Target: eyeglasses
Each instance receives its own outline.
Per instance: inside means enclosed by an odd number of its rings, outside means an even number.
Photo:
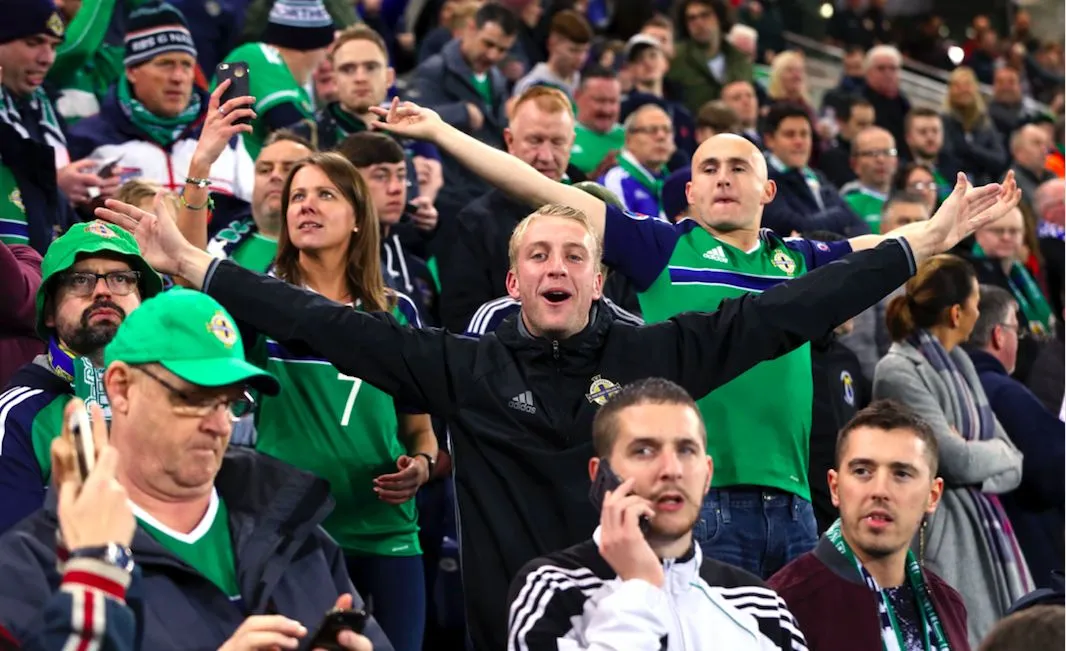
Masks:
[[[873,158],[883,156],[892,158],[897,157],[899,151],[895,148],[888,148],[889,149],[859,151],[855,155],[862,158]]]
[[[73,271],[64,273],[59,277],[60,285],[76,296],[88,296],[93,293],[100,279],[104,279],[107,286],[111,293],[121,296],[129,295],[137,288],[140,276],[138,271],[129,270],[127,271],[116,271],[103,274]]]
[[[907,187],[912,190],[918,191],[937,190],[937,184],[934,182],[916,182],[908,185]]]
[[[240,398],[234,399],[227,397],[221,397],[205,401],[197,399],[169,383],[146,368],[138,366],[134,368],[148,376],[161,385],[178,398],[182,404],[172,404],[172,410],[176,415],[195,417],[205,417],[213,413],[220,407],[228,410],[231,419],[235,420],[247,414],[251,413],[255,405],[254,398],[245,390]]]
[[[665,135],[672,135],[674,131],[673,127],[669,125],[649,125],[651,126],[634,127],[630,128],[630,133],[645,133],[652,134],[661,133]]]

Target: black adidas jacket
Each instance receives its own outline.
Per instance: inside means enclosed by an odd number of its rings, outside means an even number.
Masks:
[[[859,252],[760,294],[724,301],[715,313],[684,313],[652,326],[634,327],[615,322],[609,310],[598,309],[586,330],[564,341],[537,340],[521,333],[514,317],[505,321],[496,332],[477,340],[432,329],[418,330],[402,327],[388,314],[367,314],[340,306],[318,295],[222,261],[213,263],[203,287],[238,319],[291,348],[309,348],[348,375],[358,377],[407,404],[447,420],[451,439],[462,548],[462,567],[469,631],[477,651],[497,651],[504,648],[507,617],[506,595],[510,581],[532,558],[587,540],[598,519],[588,500],[587,462],[592,455],[591,420],[613,388],[654,375],[673,380],[698,399],[762,361],[783,355],[862,311],[906,281],[915,270],[911,249],[900,240],[890,240],[871,250]]]

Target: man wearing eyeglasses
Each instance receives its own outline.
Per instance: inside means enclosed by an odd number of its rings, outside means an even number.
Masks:
[[[254,406],[248,390],[276,396],[280,385],[275,377],[246,361],[241,335],[229,314],[206,294],[178,288],[148,300],[124,322],[105,351],[104,385],[113,410],[108,441],[119,456],[115,479],[128,493],[137,528],[129,547],[117,543],[75,550],[69,555],[104,561],[120,576],[140,566],[140,591],[127,595],[139,617],[140,649],[219,649],[229,651],[294,647],[315,630],[329,609],[364,607],[349,579],[340,549],[319,525],[333,507],[327,483],[271,457],[238,448],[227,451],[233,421]],[[56,496],[50,496],[43,509],[23,521],[0,539],[0,591],[0,624],[22,640],[37,640],[41,633],[39,611],[60,582],[55,561],[67,554],[56,551]],[[343,650],[366,651],[368,639],[344,631],[336,641]],[[364,630],[377,650],[393,648],[372,618]]]
[[[873,233],[880,233],[882,211],[898,166],[898,155],[894,137],[886,130],[880,127],[869,127],[860,132],[852,143],[851,152],[851,166],[857,178],[841,187],[840,194],[851,209],[868,224]]]
[[[662,108],[655,104],[645,104],[629,115],[624,124],[625,136],[625,147],[617,158],[618,165],[606,172],[599,182],[621,199],[628,210],[642,214],[666,218],[662,205],[662,185],[668,172],[666,165],[676,149],[671,118]]]
[[[36,297],[37,334],[48,343],[47,352],[18,370],[0,397],[0,533],[42,506],[51,474],[50,445],[60,431],[63,409],[75,395],[87,404],[98,403],[109,414],[109,404],[103,389],[103,351],[125,318],[150,297],[162,290],[162,279],[142,258],[137,244],[127,233],[100,220],[76,225],[51,244],[42,262],[42,281]]]

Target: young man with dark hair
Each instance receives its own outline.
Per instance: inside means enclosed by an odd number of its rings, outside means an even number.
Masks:
[[[852,152],[852,140],[863,130],[875,124],[875,111],[869,101],[861,97],[852,96],[841,102],[835,116],[838,132],[833,144],[819,157],[819,167],[833,184],[840,187],[857,178],[851,166]]]
[[[782,236],[787,236],[794,231],[799,232],[825,230],[849,237],[868,234],[871,230],[848,206],[840,196],[838,190],[823,173],[809,166],[813,145],[813,128],[809,114],[805,108],[796,104],[780,103],[774,105],[766,115],[763,126],[764,139],[767,149],[766,158],[770,179],[776,183],[777,193],[774,201],[766,206],[761,224]]]
[[[668,75],[673,80],[683,89],[686,107],[694,113],[708,101],[719,98],[722,88],[728,83],[739,80],[753,81],[753,64],[747,57],[724,38],[730,27],[726,5],[720,0],[684,0],[679,7],[677,22],[680,27],[680,39],[676,46],[676,53]]]
[[[932,428],[903,405],[891,401],[879,401],[860,411],[838,434],[835,467],[827,476],[834,505],[839,508],[840,518],[822,535],[817,547],[780,570],[768,582],[788,602],[812,648],[821,651],[887,648],[968,649],[965,607],[961,596],[940,578],[921,567],[920,559],[910,548],[926,517],[936,510],[943,491],[943,480],[937,476],[938,446]],[[826,619],[826,612],[847,612],[850,616]]]
[[[619,648],[642,651],[721,647],[735,651],[775,649],[786,651],[805,649],[805,642],[784,602],[756,577],[740,569],[706,557],[693,539],[693,528],[700,526],[700,505],[709,488],[714,464],[705,447],[706,431],[696,403],[683,388],[665,379],[649,378],[630,384],[613,395],[596,415],[592,427],[593,456],[587,468],[595,490],[600,476],[615,477],[621,484],[603,494],[600,524],[589,540],[534,560],[521,570],[511,585],[507,651],[555,651],[564,639],[582,649]]]
[[[508,9],[496,3],[487,3],[478,9],[474,19],[462,31],[460,37],[447,44],[440,53],[426,60],[417,67],[408,93],[412,99],[437,111],[446,121],[481,141],[500,149],[504,148],[504,129],[507,125],[506,102],[508,98],[507,81],[497,67],[514,44],[519,28],[518,18]],[[444,184],[439,195],[437,207],[446,215],[452,215],[490,188],[448,157],[442,157]]]
[[[573,97],[580,80],[580,72],[587,59],[593,35],[592,28],[583,15],[573,10],[563,10],[552,16],[547,44],[548,54],[547,61],[538,63],[514,85],[513,96],[518,96],[533,85],[548,85],[564,91],[568,96]]]

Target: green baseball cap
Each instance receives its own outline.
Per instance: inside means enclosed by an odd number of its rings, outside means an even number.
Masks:
[[[176,287],[143,302],[139,308],[129,314],[104,352],[105,364],[121,361],[131,365],[157,363],[187,382],[204,387],[216,387],[244,383],[267,395],[276,395],[281,387],[274,376],[246,361],[241,335],[232,318],[217,301],[203,293]]]
[[[46,341],[51,335],[53,330],[45,325],[44,307],[50,288],[49,279],[73,266],[79,255],[89,255],[101,252],[113,252],[127,257],[131,268],[140,272],[140,290],[142,300],[152,297],[162,291],[163,284],[160,276],[141,256],[139,247],[134,237],[121,228],[99,220],[74,225],[63,235],[50,244],[42,261],[42,280],[36,296],[37,333]]]

